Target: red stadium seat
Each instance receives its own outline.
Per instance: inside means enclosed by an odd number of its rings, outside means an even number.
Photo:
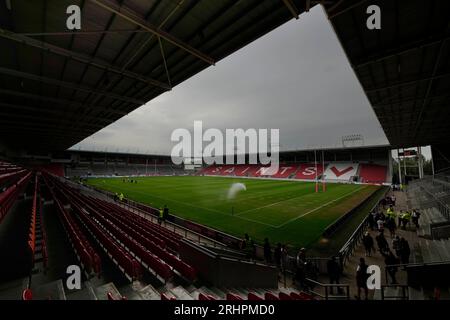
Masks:
[[[360,172],[359,174],[361,182],[368,183],[382,183],[386,182],[387,171],[387,167],[385,166],[370,164],[361,164],[360,167]]]
[[[253,301],[257,301],[264,300],[264,299],[260,297],[253,293],[248,293],[248,300]]]
[[[280,300],[279,298],[272,293],[268,292],[266,292],[264,298],[265,296],[265,300],[275,301]]]
[[[227,293],[226,296],[226,300],[238,301],[243,300],[240,296],[230,293]]]
[[[23,289],[22,296],[22,300],[32,300],[33,298],[32,290],[28,288],[24,290]]]

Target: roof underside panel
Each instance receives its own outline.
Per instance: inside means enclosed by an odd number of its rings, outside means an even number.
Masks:
[[[447,141],[450,134],[450,127],[448,121],[450,114],[449,102],[450,94],[450,1],[444,0],[380,0],[376,1],[346,0],[332,9],[328,8],[328,15],[355,72],[392,146],[411,146],[437,144]],[[377,4],[381,10],[381,30],[370,30],[366,27],[367,5]]]
[[[201,0],[153,0],[13,0],[9,9],[4,1],[0,1],[0,138],[13,148],[33,150],[63,150],[80,141],[235,51],[294,17],[283,0]],[[67,31],[66,26],[66,8],[72,4],[80,5],[82,13],[82,30]],[[289,0],[300,14],[304,10],[304,0]]]

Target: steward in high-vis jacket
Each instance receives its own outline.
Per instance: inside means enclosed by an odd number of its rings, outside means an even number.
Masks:
[[[162,208],[159,208],[159,210],[158,223],[161,224],[164,219],[164,212]]]

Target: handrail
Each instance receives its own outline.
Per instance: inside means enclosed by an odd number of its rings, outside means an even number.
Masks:
[[[434,194],[428,191],[425,187],[421,186],[420,185],[420,189],[426,193],[430,196],[431,196],[434,201],[438,204],[438,209],[441,214],[448,220],[450,220],[450,207],[445,203],[441,200],[436,197],[435,196]]]
[[[205,235],[185,227],[179,224],[169,221],[165,220],[164,222],[165,226],[170,225],[174,228],[178,228],[185,231],[185,238],[187,238],[186,233],[188,232],[199,237],[198,242],[201,243],[200,238],[202,238],[214,244],[214,246],[227,247],[226,244],[209,237]],[[147,216],[153,218],[154,216],[150,212],[146,211],[135,205],[136,204],[143,205],[151,209],[157,210],[156,209],[144,204],[125,198],[126,202],[115,203],[125,207],[133,213],[140,213]],[[111,199],[114,199],[114,194],[108,191],[95,188],[91,186],[77,183],[70,180],[64,180],[75,185],[79,188],[85,188],[91,191],[97,192],[102,194],[106,196]],[[208,228],[217,232],[222,232],[212,228]],[[226,234],[231,237],[233,236]],[[172,228],[168,228],[169,230]],[[239,240],[238,238],[235,239]]]
[[[437,261],[413,263],[401,264],[394,264],[385,266],[384,270],[385,274],[385,282],[389,285],[388,268],[394,268],[394,267],[399,269],[402,268],[405,270],[409,268],[418,267],[436,266],[441,265],[450,265],[450,260],[444,260],[442,261]]]
[[[349,257],[352,255],[354,250],[358,244],[361,240],[369,224],[369,216],[367,215],[360,224],[355,230],[346,242],[339,251],[338,255],[340,260],[341,266],[344,267]],[[371,208],[370,212],[374,211],[380,204],[380,200]],[[388,190],[386,190],[384,194],[385,195],[387,194]]]
[[[399,298],[403,300],[409,300],[409,289],[408,285],[395,284],[391,284],[389,285],[381,285],[381,300],[390,299],[395,299]],[[397,288],[400,287],[402,292],[402,295],[400,296],[396,295],[388,296],[385,295],[385,289],[388,288]]]
[[[326,300],[333,299],[343,299],[350,300],[350,285],[348,284],[325,284],[309,278],[304,279],[308,282],[325,289],[325,294],[322,294],[311,289],[310,288],[309,292]],[[329,289],[333,289],[334,288],[338,288],[336,289],[345,288],[345,296],[343,295],[336,295],[330,294]]]

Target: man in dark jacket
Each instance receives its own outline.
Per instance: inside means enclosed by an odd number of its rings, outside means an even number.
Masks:
[[[264,258],[266,263],[272,263],[272,256],[271,247],[268,238],[265,238],[264,243]]]
[[[336,257],[332,257],[327,263],[327,270],[330,281],[330,284],[337,284],[341,283],[339,281],[341,273],[341,268],[338,262],[337,261]],[[330,287],[330,293],[333,293],[333,287]],[[340,291],[339,287],[338,292]]]

